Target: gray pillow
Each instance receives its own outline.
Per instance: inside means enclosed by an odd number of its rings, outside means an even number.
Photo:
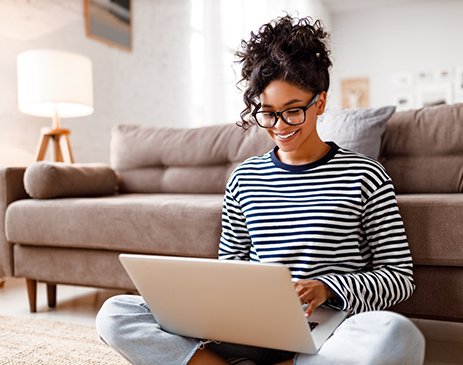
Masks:
[[[385,129],[386,123],[397,109],[394,105],[373,109],[327,109],[317,124],[317,130],[320,136],[323,141],[333,141],[341,147],[347,149],[366,155],[375,159],[379,156],[381,141],[381,136]]]
[[[108,165],[96,163],[86,164],[73,164],[58,162],[39,161],[34,163],[27,167],[24,177],[24,184],[26,192],[33,198],[44,199],[62,197],[77,197],[106,195],[113,194],[116,190],[118,181],[117,176],[113,169]]]

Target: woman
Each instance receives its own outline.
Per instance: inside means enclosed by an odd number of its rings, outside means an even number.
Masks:
[[[408,298],[414,290],[411,256],[390,178],[380,164],[369,158],[344,149],[331,142],[325,143],[319,137],[316,128],[317,118],[325,109],[331,63],[326,43],[327,35],[318,21],[311,25],[309,19],[296,19],[286,16],[263,26],[246,42],[242,41],[242,50],[237,53],[242,66],[242,79],[247,85],[244,95],[246,109],[242,112],[240,126],[246,129],[255,124],[265,129],[276,144],[275,149],[265,155],[248,159],[233,172],[228,182],[224,201],[222,233],[218,258],[282,263],[289,266],[301,304],[307,304],[306,317],[322,304],[348,311],[352,316],[345,321],[315,356],[186,338],[163,332],[141,298],[124,296],[111,299],[104,305],[97,318],[97,325],[101,338],[135,364],[307,364],[422,364],[424,355],[424,338],[412,323],[401,315],[380,311]]]

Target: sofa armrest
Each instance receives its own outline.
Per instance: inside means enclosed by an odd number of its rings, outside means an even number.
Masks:
[[[11,244],[7,241],[5,233],[5,216],[8,205],[17,200],[30,198],[29,197],[24,188],[23,178],[26,168],[24,167],[0,167],[0,278],[14,275],[13,274],[13,253]]]

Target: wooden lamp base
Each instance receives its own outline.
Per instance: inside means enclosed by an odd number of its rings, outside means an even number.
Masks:
[[[41,130],[41,135],[36,155],[36,161],[40,161],[44,160],[47,149],[51,138],[53,143],[54,155],[56,162],[67,162],[74,163],[74,161],[71,149],[69,138],[70,130],[66,129],[44,127]]]

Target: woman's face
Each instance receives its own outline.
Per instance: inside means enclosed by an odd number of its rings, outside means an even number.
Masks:
[[[324,112],[326,100],[326,92],[321,92],[318,101],[308,109],[306,111],[306,118],[303,124],[293,126],[286,123],[280,117],[274,127],[266,129],[270,136],[278,146],[283,155],[291,156],[297,158],[303,156],[313,156],[317,154],[317,149],[327,147],[320,139],[316,130],[316,126],[317,116]],[[290,108],[297,107],[304,107],[313,99],[314,95],[295,86],[279,80],[270,83],[264,90],[260,96],[261,110],[277,112]],[[286,162],[281,158],[282,162]]]

